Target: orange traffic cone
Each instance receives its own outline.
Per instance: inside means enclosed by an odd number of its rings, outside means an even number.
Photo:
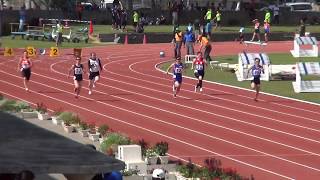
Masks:
[[[143,44],[147,44],[147,38],[145,33],[143,39]]]
[[[124,43],[125,45],[128,44],[128,35],[126,33]]]
[[[92,35],[94,30],[93,29],[93,24],[91,19],[90,21],[89,30],[89,34]]]

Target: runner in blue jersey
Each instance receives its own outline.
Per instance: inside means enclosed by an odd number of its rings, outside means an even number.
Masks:
[[[172,68],[173,72],[173,96],[176,97],[180,90],[182,81],[182,71],[184,71],[184,67],[181,61],[181,58],[179,57],[177,57],[175,63],[172,63],[167,70],[167,75]]]
[[[260,60],[259,58],[255,58],[255,62],[254,62],[255,64],[248,69],[247,76],[249,73],[251,69],[252,73],[253,79],[251,82],[251,88],[254,90],[256,90],[256,94],[254,100],[257,101],[258,101],[258,97],[260,89],[260,81],[261,73],[265,73],[264,72],[263,66],[260,65]]]
[[[198,79],[198,82],[196,86],[195,87],[195,91],[196,93],[199,87],[201,93],[203,90],[202,85],[202,81],[204,77],[205,71],[205,66],[207,66],[206,60],[205,62],[202,55],[202,52],[199,51],[197,54],[197,58],[194,59],[192,65],[191,69],[193,69],[195,66],[194,74],[197,79]]]

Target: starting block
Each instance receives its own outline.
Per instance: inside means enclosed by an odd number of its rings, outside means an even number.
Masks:
[[[244,41],[244,42],[246,45],[251,44],[259,45],[264,46],[268,45],[267,44],[267,43],[260,41],[262,42],[254,41]]]
[[[13,48],[11,48],[5,47],[4,50],[4,56],[13,56],[14,54]]]

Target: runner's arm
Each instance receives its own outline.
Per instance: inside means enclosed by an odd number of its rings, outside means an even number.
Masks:
[[[252,65],[247,71],[246,79],[247,78],[248,78],[249,73],[250,71],[253,67]]]
[[[67,78],[69,78],[71,73],[72,73],[73,69],[74,69],[74,65],[73,64],[69,70]]]
[[[19,71],[21,67],[22,59],[23,58],[20,58],[17,69]]]
[[[168,68],[166,72],[168,74],[170,69],[172,69],[173,65],[172,63]]]

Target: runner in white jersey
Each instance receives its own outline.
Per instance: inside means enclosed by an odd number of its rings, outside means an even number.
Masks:
[[[96,53],[94,52],[92,52],[88,61],[89,77],[90,82],[89,83],[89,95],[93,94],[92,93],[92,88],[95,87],[96,82],[98,82],[100,78],[100,71],[102,71],[102,67],[100,59],[96,57]]]

